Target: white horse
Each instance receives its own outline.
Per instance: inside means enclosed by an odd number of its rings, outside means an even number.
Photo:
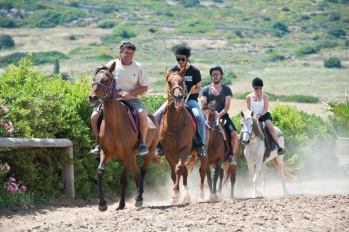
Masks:
[[[253,185],[254,188],[253,197],[263,196],[265,190],[266,172],[266,162],[270,160],[272,161],[274,165],[278,170],[282,181],[283,189],[283,194],[288,196],[288,192],[284,180],[284,175],[289,178],[295,180],[298,178],[290,174],[284,170],[292,171],[293,169],[287,166],[283,159],[284,155],[277,155],[277,148],[270,152],[270,156],[263,162],[263,157],[266,150],[266,147],[264,139],[264,135],[258,123],[257,119],[252,111],[247,110],[244,114],[241,110],[241,138],[242,142],[245,146],[244,153],[247,161],[250,177],[250,181]],[[284,147],[284,138],[282,132],[276,126],[275,129],[279,139],[278,144],[282,147]],[[262,169],[262,191],[258,190],[256,185],[259,173]]]

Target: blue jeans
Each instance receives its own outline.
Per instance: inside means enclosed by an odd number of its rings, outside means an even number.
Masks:
[[[190,99],[188,99],[187,103],[192,110],[197,124],[198,130],[198,132],[201,138],[203,146],[204,144],[205,146],[205,121],[204,116],[200,107],[197,101]],[[167,100],[155,113],[154,115],[157,121],[160,123],[162,117],[167,104]]]

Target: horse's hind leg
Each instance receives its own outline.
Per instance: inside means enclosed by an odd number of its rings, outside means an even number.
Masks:
[[[212,193],[212,182],[211,171],[211,167],[208,165],[207,164],[206,171],[207,181],[209,188],[211,195]]]
[[[119,208],[118,206],[117,210],[121,210],[124,209],[125,205],[125,196],[127,184],[128,184],[127,177],[128,172],[130,164],[125,161],[124,162],[123,171],[120,180],[121,192],[121,196],[119,204]],[[130,155],[132,154],[127,154]]]
[[[131,163],[130,168],[132,171],[134,179],[136,184],[137,190],[137,195],[135,198],[135,207],[141,207],[143,204],[143,200],[142,196],[143,192],[143,180],[145,173],[144,175],[143,170],[141,170],[141,174],[139,173],[136,162],[136,156],[133,156]]]
[[[208,163],[207,157],[201,157],[200,159],[201,163],[199,171],[201,180],[200,185],[199,197],[199,201],[202,202],[204,201],[204,194],[205,196],[204,189],[204,182],[206,175],[206,171],[207,161]]]

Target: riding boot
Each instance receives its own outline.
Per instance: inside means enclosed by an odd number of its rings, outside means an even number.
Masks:
[[[90,150],[89,154],[96,156],[98,156],[99,158],[100,154],[100,148],[98,144],[94,147],[94,148]]]
[[[277,151],[278,155],[283,155],[285,152],[283,148],[279,147]]]
[[[236,165],[237,164],[236,161],[235,155],[232,151],[229,157],[229,161],[228,159],[229,163],[229,164]]]
[[[200,145],[202,146],[198,147],[197,157],[198,156],[199,157],[206,157],[207,155],[206,149],[204,145]]]
[[[157,156],[163,156],[164,154],[164,152],[160,142],[158,142],[155,153]]]

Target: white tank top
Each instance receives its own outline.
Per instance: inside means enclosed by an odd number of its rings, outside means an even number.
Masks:
[[[262,100],[260,102],[256,102],[252,100],[252,96],[251,94],[250,101],[252,111],[256,114],[261,114],[264,110],[264,95],[262,92]]]

